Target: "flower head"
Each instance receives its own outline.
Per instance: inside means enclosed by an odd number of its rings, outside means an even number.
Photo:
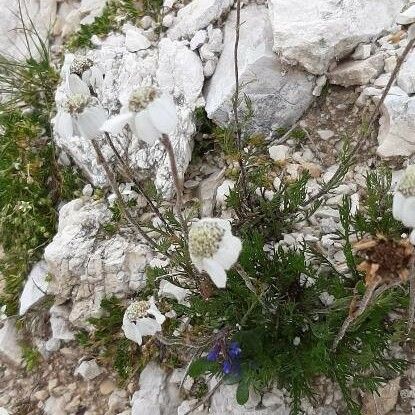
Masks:
[[[65,62],[63,66],[63,76],[68,78],[70,74],[74,74],[78,76],[84,82],[94,90],[102,86],[104,75],[102,71],[95,63],[92,59],[85,56],[79,55],[68,54],[65,58]]]
[[[229,348],[228,352],[230,357],[234,359],[240,357],[242,351],[238,342],[232,342],[229,347]]]
[[[80,79],[78,75],[70,74],[67,79],[67,88],[66,99],[62,102],[55,119],[55,129],[60,136],[70,139],[74,134],[78,134],[83,137],[90,139],[95,138],[101,134],[100,128],[107,119],[107,113],[99,104],[96,98],[92,97],[88,85]]]
[[[208,361],[213,362],[217,361],[219,357],[221,350],[221,348],[219,344],[216,344],[210,351],[206,357]]]
[[[131,304],[126,310],[124,314],[122,328],[126,337],[131,340],[141,345],[143,336],[150,336],[160,331],[165,320],[165,316],[160,312],[155,304],[154,299],[151,297],[149,301],[137,301]]]
[[[395,192],[393,199],[393,214],[394,218],[401,221],[406,227],[415,228],[415,165],[409,165],[407,168]],[[415,233],[413,230],[410,237],[411,243],[415,244]]]
[[[175,130],[177,123],[177,113],[173,98],[169,95],[162,93],[152,86],[136,88],[130,95],[128,101],[124,103],[121,109],[120,114],[110,119],[102,126],[102,130],[114,134],[119,134],[127,123],[135,136],[151,145],[164,134],[171,135]]]
[[[236,262],[242,249],[242,244],[240,239],[232,235],[230,222],[222,219],[204,218],[192,225],[189,234],[189,251],[192,262],[200,272],[206,271],[214,283],[219,288],[225,288],[227,277],[225,271],[229,270]]]

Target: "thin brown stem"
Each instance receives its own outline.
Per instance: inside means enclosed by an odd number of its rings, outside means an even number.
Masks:
[[[117,182],[114,175],[101,150],[96,140],[92,138],[91,142],[93,147],[95,151],[99,162],[103,167],[111,187],[117,198],[118,203],[121,210],[130,224],[139,235],[155,250],[159,251],[158,245],[145,231],[136,221],[131,214],[128,207],[125,202],[119,190]],[[165,255],[169,256],[166,252]]]
[[[174,183],[176,190],[176,206],[177,214],[187,240],[188,234],[188,229],[186,221],[183,216],[183,177],[179,176],[174,150],[170,139],[168,135],[163,134],[161,140],[160,140],[166,150],[169,160]]]
[[[381,107],[385,100],[393,84],[394,83],[403,63],[410,52],[413,48],[415,44],[415,37],[409,41],[402,54],[399,58],[386,87],[385,88],[379,101],[373,111],[369,119],[368,124],[365,130],[362,134],[359,141],[351,151],[351,158],[358,154],[364,144],[366,140],[370,135],[374,124],[376,120]],[[330,188],[330,181],[328,184],[324,185],[320,191],[315,195],[307,200],[303,206],[303,208],[309,205],[323,196],[327,193],[327,189]],[[336,172],[335,171],[334,178],[341,172],[344,166],[340,166]]]
[[[165,225],[168,230],[172,231],[170,226],[160,211],[143,189],[138,179],[128,164],[124,160],[121,156],[114,144],[111,138],[107,132],[105,132],[105,137],[107,142],[111,148],[120,166],[120,172],[125,178],[134,183],[135,186],[139,192],[145,199],[148,204],[152,210],[161,221]]]
[[[242,127],[241,127],[239,117],[239,112],[238,108],[239,104],[239,95],[240,91],[238,57],[240,35],[241,17],[240,19],[241,11],[241,1],[237,0],[237,9],[235,34],[234,57],[234,64],[235,86],[235,92],[233,100],[233,112],[236,131],[237,144],[238,150],[238,162],[240,169],[241,175],[240,179],[241,179],[242,190],[244,199],[246,199],[247,195],[246,174],[243,156]]]
[[[188,411],[183,415],[188,415],[192,414],[195,410],[209,401],[209,400],[216,391],[221,385],[223,382],[223,378],[217,382],[217,383],[206,396],[202,399],[194,406]]]
[[[367,287],[364,295],[358,306],[357,310],[349,313],[337,335],[334,340],[331,351],[335,351],[337,347],[340,342],[344,337],[348,329],[353,322],[364,313],[373,298],[375,291],[379,286],[381,282],[381,278],[379,278]]]

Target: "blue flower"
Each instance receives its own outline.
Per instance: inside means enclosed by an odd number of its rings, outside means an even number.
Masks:
[[[233,371],[233,367],[231,362],[227,360],[226,359],[223,363],[223,370],[224,374],[229,374]]]
[[[230,357],[233,359],[240,357],[242,351],[240,347],[238,342],[232,342],[229,347],[229,348],[228,352]]]
[[[217,361],[220,353],[220,345],[218,344],[216,344],[211,350],[208,354],[207,356],[207,360],[211,362],[213,362]]]

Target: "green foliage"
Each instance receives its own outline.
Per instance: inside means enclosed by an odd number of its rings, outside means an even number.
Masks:
[[[366,177],[366,193],[364,202],[365,206],[364,210],[360,211],[355,217],[354,226],[357,232],[363,234],[367,233],[372,235],[381,234],[393,237],[398,237],[402,234],[403,228],[402,224],[393,218],[392,211],[392,206],[393,196],[391,192],[392,172],[388,168],[384,168],[377,172],[369,172]]]
[[[120,29],[123,24],[127,21],[137,24],[140,17],[143,16],[143,11],[138,8],[138,2],[135,0],[108,0],[101,15],[95,18],[93,22],[90,24],[81,25],[80,29],[68,39],[67,47],[71,50],[87,47],[92,47],[91,39],[93,35],[104,36],[113,31]],[[146,8],[143,10],[147,10],[151,13],[155,12],[160,2],[159,0],[145,0]]]
[[[27,61],[17,61],[12,58],[0,57],[0,94],[5,94],[0,106],[0,242],[6,255],[0,262],[0,272],[4,281],[4,288],[0,296],[0,304],[6,304],[7,315],[15,314],[23,282],[32,263],[38,259],[44,247],[53,236],[57,217],[55,205],[61,197],[72,198],[76,184],[75,176],[66,169],[62,173],[58,170],[51,138],[50,114],[54,104],[54,92],[58,79],[58,75],[51,62],[47,45],[37,34],[36,28],[23,26],[28,39],[27,48]]]
[[[27,371],[31,372],[38,368],[40,366],[42,359],[42,357],[39,351],[36,347],[26,345],[22,345],[22,355],[25,368]]]
[[[344,284],[342,276],[329,270],[324,273],[318,271],[315,263],[307,261],[306,251],[278,248],[271,254],[263,251],[264,240],[262,234],[254,233],[245,238],[240,263],[254,284],[255,293],[248,289],[235,271],[229,273],[227,289],[218,291],[207,301],[195,295],[188,313],[199,330],[208,331],[227,328],[225,341],[237,340],[242,348],[241,375],[237,393],[238,402],[246,402],[249,386],[259,391],[265,390],[274,383],[289,390],[293,400],[292,413],[299,413],[302,398],[313,399],[313,380],[320,375],[324,375],[338,382],[342,388],[351,413],[358,413],[348,388],[352,387],[373,391],[383,382],[401,372],[405,366],[405,361],[389,358],[387,354],[395,329],[394,323],[387,321],[386,317],[391,310],[403,305],[399,291],[392,291],[384,295],[348,333],[336,352],[329,351],[335,336],[347,313],[348,302],[353,291]],[[195,362],[189,373],[196,376],[205,373],[213,364],[203,359]],[[322,304],[319,297],[324,290],[337,299],[332,307],[328,308]],[[218,375],[218,368],[214,365],[210,373]],[[309,278],[315,280],[314,286],[306,283]],[[300,338],[300,343],[295,345],[295,338]]]

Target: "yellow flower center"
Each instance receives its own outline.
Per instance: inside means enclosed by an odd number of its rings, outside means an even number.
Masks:
[[[134,321],[141,318],[147,316],[150,305],[148,301],[136,301],[129,306],[126,311],[126,315],[127,317],[130,321]]]
[[[133,112],[139,112],[143,110],[152,102],[159,96],[158,92],[155,87],[150,86],[148,87],[142,87],[134,91],[131,96],[129,102],[129,110]]]
[[[87,107],[90,101],[90,99],[88,96],[79,94],[75,94],[75,95],[70,96],[64,104],[63,106],[65,110],[71,114],[80,113]]]
[[[209,223],[203,222],[194,224],[190,230],[189,235],[189,251],[192,256],[199,257],[204,257],[208,258],[213,256],[218,250],[221,242],[225,233],[224,229],[218,225],[214,223]]]
[[[70,73],[79,75],[80,76],[87,70],[91,68],[93,66],[94,62],[89,58],[81,56],[75,58],[71,64],[70,69]]]

